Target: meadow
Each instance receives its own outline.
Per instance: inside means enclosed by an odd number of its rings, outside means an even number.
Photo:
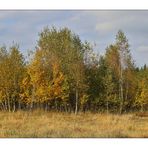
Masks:
[[[35,111],[31,112],[19,111],[14,113],[4,112],[0,112],[0,138],[95,138],[132,138],[148,138],[148,117],[138,116],[135,113],[131,114],[132,113],[120,115],[100,113],[79,113],[76,115],[72,113],[61,113],[53,112]]]

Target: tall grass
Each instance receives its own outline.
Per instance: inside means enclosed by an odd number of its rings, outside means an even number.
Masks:
[[[134,114],[118,115],[108,114],[110,115],[104,114],[81,113],[77,115],[65,113],[45,112],[41,111],[27,112],[20,111],[18,112],[12,113],[4,112],[0,112],[0,137],[31,137],[29,138],[36,137],[56,137],[63,138],[70,137],[98,137],[113,138],[136,137],[148,137],[148,118],[146,117],[144,118],[135,116]]]

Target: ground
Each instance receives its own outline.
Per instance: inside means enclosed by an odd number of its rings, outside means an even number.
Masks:
[[[147,137],[148,139],[148,118],[146,117],[139,117],[134,114],[117,115],[111,114],[102,114],[96,113],[98,114],[88,113],[80,113],[77,115],[65,113],[46,112],[40,111],[29,112],[17,111],[19,112],[12,113],[4,112],[0,112],[0,136],[1,138],[6,137],[16,137],[14,138],[21,137],[28,137],[32,138],[37,137],[57,137],[61,138],[78,137],[76,138],[83,137],[89,137],[94,138],[92,137],[103,138],[119,138],[136,137],[140,137],[142,138]]]

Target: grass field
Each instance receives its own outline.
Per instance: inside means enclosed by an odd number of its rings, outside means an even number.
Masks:
[[[65,113],[56,113],[39,111],[31,112],[24,112],[20,111],[15,113],[1,112],[0,115],[0,136],[1,138],[6,137],[31,137],[29,138],[38,137],[57,137],[61,138],[74,137],[96,137],[109,138],[144,137],[148,137],[148,118],[146,117],[138,117],[133,114],[121,115],[116,115],[110,114],[108,115],[104,114],[80,113],[77,115]]]

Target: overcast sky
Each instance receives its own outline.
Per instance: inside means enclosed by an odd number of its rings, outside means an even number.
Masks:
[[[0,46],[6,45],[10,46],[14,42],[19,44],[21,50],[25,55],[27,52],[27,50],[34,49],[38,38],[38,34],[45,26],[68,27],[74,32],[79,35],[82,40],[87,40],[92,43],[96,42],[96,48],[95,50],[101,54],[103,54],[107,46],[115,42],[115,37],[119,29],[123,31],[128,38],[132,55],[135,61],[137,66],[141,66],[145,63],[148,64],[148,11],[86,11],[81,11],[0,11]]]

